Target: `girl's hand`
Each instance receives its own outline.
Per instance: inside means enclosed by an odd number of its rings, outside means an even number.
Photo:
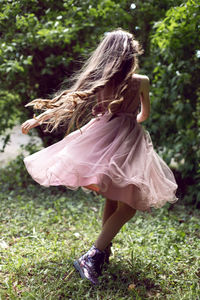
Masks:
[[[30,119],[26,121],[21,125],[21,129],[23,134],[27,134],[29,131],[31,129],[38,126],[39,124],[39,122],[33,118],[34,119]]]
[[[143,116],[141,112],[138,114],[137,115],[137,120],[136,118],[137,122],[138,123],[140,123],[146,120],[142,118],[144,117]]]

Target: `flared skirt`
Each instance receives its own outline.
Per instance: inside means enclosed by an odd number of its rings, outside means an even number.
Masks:
[[[110,199],[123,202],[138,210],[145,211],[149,211],[151,207],[160,208],[167,202],[174,202],[178,200],[175,195],[177,186],[173,173],[167,165],[154,149],[149,133],[134,119],[125,114],[121,114],[110,120],[110,116],[106,114],[100,117],[92,119],[89,123],[65,137],[60,141],[25,158],[24,160],[27,170],[35,181],[44,186],[54,186],[63,185],[71,189],[76,189],[80,187],[97,191],[100,194]]]

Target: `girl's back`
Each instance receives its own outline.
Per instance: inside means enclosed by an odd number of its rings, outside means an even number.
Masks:
[[[139,107],[144,97],[148,98],[146,102],[149,102],[148,91],[149,93],[149,80],[147,76],[137,74],[133,74],[127,81],[126,87],[123,96],[123,100],[117,108],[117,113],[128,113],[133,115],[133,117],[137,115]],[[108,109],[108,105],[112,100],[114,97],[116,88],[116,84],[115,80],[109,82],[109,84],[105,87],[103,91],[99,92],[97,96],[98,100],[98,105],[96,109],[99,113],[104,113],[109,110]],[[146,103],[146,110],[149,110],[150,104],[151,103]]]

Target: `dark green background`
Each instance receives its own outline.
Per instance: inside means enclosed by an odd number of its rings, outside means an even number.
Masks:
[[[23,121],[28,117],[32,117],[32,110],[23,108],[27,102],[37,97],[47,97],[60,88],[62,83],[69,84],[68,79],[73,72],[79,69],[83,61],[95,47],[105,32],[120,27],[133,33],[142,44],[145,51],[140,61],[140,73],[149,75],[151,82],[151,95],[152,111],[150,119],[144,124],[150,133],[156,149],[169,165],[173,157],[175,167],[174,171],[179,184],[179,195],[186,202],[197,206],[200,201],[200,170],[199,166],[200,156],[199,142],[200,138],[200,97],[199,78],[200,66],[199,62],[200,54],[199,26],[200,22],[200,6],[197,0],[180,1],[176,0],[154,0],[136,1],[122,0],[54,1],[23,0],[21,1],[0,1],[0,12],[0,135],[6,142],[10,137],[4,134],[6,129],[12,127],[18,120]],[[64,136],[62,130],[52,135],[44,135],[42,129],[37,130],[45,145],[49,145]]]

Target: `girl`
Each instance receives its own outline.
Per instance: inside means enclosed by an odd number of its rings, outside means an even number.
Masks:
[[[35,181],[44,186],[56,185],[64,185],[72,189],[82,188],[95,191],[106,198],[101,232],[91,249],[84,255],[74,262],[74,266],[83,278],[90,280],[93,284],[97,284],[103,263],[109,261],[111,241],[119,231],[123,225],[135,215],[136,210],[149,211],[151,207],[162,207],[167,201],[172,203],[177,200],[175,194],[177,187],[174,177],[170,169],[154,150],[149,134],[143,130],[140,124],[148,118],[150,112],[149,89],[149,80],[147,76],[143,76],[135,73],[137,66],[137,56],[143,52],[131,33],[119,29],[106,34],[101,42],[84,66],[76,78],[75,84],[68,90],[64,90],[51,100],[43,99],[35,99],[26,106],[31,105],[35,108],[45,110],[42,114],[27,121],[22,124],[22,133],[27,134],[30,129],[41,124],[46,124],[50,132],[69,119],[68,133],[75,123],[78,129],[51,146],[25,158],[25,166]],[[80,122],[88,120],[88,116],[92,119],[80,128]]]

